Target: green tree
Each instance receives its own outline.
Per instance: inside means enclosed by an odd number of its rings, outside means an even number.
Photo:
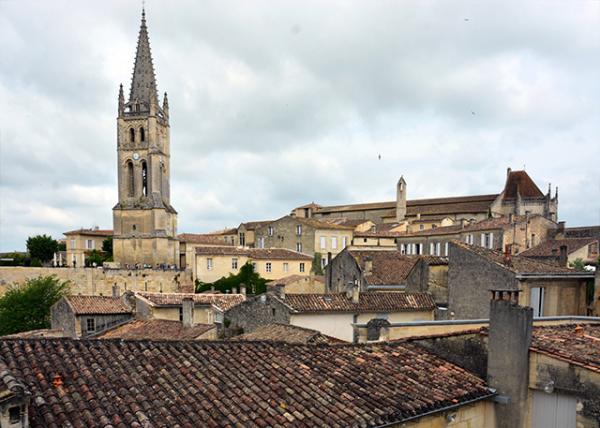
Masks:
[[[85,263],[88,267],[94,266],[94,262],[97,266],[101,266],[107,258],[106,254],[94,249],[86,256]]]
[[[42,263],[50,261],[53,257],[54,253],[58,252],[58,245],[57,241],[50,237],[51,236],[43,235],[38,235],[33,237],[29,237],[27,241],[27,249],[32,259],[39,259]]]
[[[69,292],[69,283],[60,281],[54,276],[40,277],[27,280],[25,284],[15,286],[8,290],[4,296],[0,298],[0,336],[19,332],[46,328],[50,327],[50,307]]]
[[[58,251],[66,251],[66,242],[62,241],[58,242],[57,240],[58,244]]]
[[[23,254],[16,252],[11,253],[3,254],[2,257],[3,260],[0,260],[0,266],[24,266],[26,260],[26,256]]]
[[[204,283],[200,281],[196,280],[196,292],[202,292],[210,290],[213,286],[216,291],[224,293],[231,292],[234,287],[239,291],[241,284],[246,284],[246,289],[248,294],[260,294],[266,292],[266,284],[268,280],[261,277],[258,273],[254,272],[253,266],[248,262],[241,267],[239,272],[235,275],[230,274],[228,277],[223,277],[212,283]]]
[[[112,256],[113,252],[113,236],[109,236],[103,240],[102,245],[102,251],[103,251],[108,254],[106,255]]]
[[[313,257],[311,271],[314,275],[323,275],[322,262],[321,263],[322,257],[321,253],[317,252],[315,252]]]
[[[585,264],[583,260],[584,259],[578,258],[574,261],[569,263],[569,266],[576,270],[583,271],[585,270]]]

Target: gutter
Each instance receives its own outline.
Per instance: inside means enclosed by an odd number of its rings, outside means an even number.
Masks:
[[[417,415],[416,415],[403,419],[376,426],[375,428],[391,427],[400,423],[403,423],[415,420],[424,417],[451,410],[480,401],[493,397],[497,395],[497,393],[488,388],[489,394],[472,399],[459,403],[436,409]]]
[[[552,274],[544,273],[522,273],[515,276],[518,280],[525,279],[594,279],[594,273],[556,273]]]

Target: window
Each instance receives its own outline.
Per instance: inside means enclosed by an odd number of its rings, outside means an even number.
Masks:
[[[266,262],[266,269],[265,269],[267,273],[273,272],[272,271],[272,266],[271,262]]]
[[[238,259],[236,258],[232,258],[231,266],[233,270],[237,270],[238,268]]]
[[[544,304],[544,287],[532,287],[530,291],[530,305],[533,310],[533,317],[540,317],[544,316],[544,310],[543,312]]]
[[[256,270],[257,267],[256,262],[252,262],[252,266],[253,272],[256,272],[257,268]]]
[[[444,245],[444,255],[447,256],[448,256],[448,249],[449,245],[447,241]]]
[[[302,225],[297,225],[296,228],[296,235],[300,236],[301,234],[302,236]]]
[[[435,252],[435,253],[437,256],[441,256],[441,243],[438,242],[434,245],[436,245]]]
[[[429,254],[431,255],[435,255],[435,243],[431,242],[430,245]]]
[[[145,161],[142,161],[142,192],[143,196],[147,196],[148,192],[148,178],[147,165]]]
[[[276,315],[276,308],[272,308],[272,316],[275,317]]]
[[[321,262],[321,267],[324,268],[327,264],[327,259],[324,257],[322,257]]]
[[[264,248],[265,246],[265,239],[264,237],[260,237],[258,243],[258,248]]]
[[[415,254],[417,255],[421,255],[422,253],[422,244],[418,243],[416,244],[415,245]]]
[[[245,233],[241,232],[239,234],[239,242],[240,246],[245,246]]]
[[[320,248],[322,249],[326,249],[326,237],[322,237],[324,236],[320,237]]]
[[[474,241],[474,239],[473,234],[467,234],[465,238],[465,242],[470,245],[473,245]]]
[[[588,245],[588,257],[593,257],[598,255],[598,242],[595,242]]]
[[[135,142],[135,132],[134,128],[130,128],[129,132],[130,136],[130,141],[131,143]]]
[[[420,231],[424,230],[424,225],[422,224],[420,225],[419,226],[419,230],[422,230]]]
[[[179,321],[182,322],[183,322],[183,307],[179,307]]]
[[[127,162],[127,194],[130,198],[134,196],[134,171],[133,164],[131,161]]]
[[[145,131],[143,127],[141,127],[140,130],[140,141],[143,142],[145,141]]]
[[[71,249],[75,249],[76,247],[76,241],[75,239],[71,239],[70,241],[70,245]]]
[[[338,242],[337,237],[332,237],[331,240],[331,248],[333,249],[337,249],[337,244]]]
[[[286,262],[284,262],[283,265],[283,270],[286,274],[288,272],[289,268],[289,264]]]
[[[15,406],[9,408],[9,423],[12,424],[16,424],[20,422],[21,422],[21,411],[20,407]]]
[[[92,239],[88,239],[87,241],[86,239],[86,249],[94,249],[94,241]]]
[[[485,248],[492,249],[493,247],[493,233],[485,233],[481,235],[481,246]]]
[[[305,263],[300,263],[299,267],[299,271],[302,273],[305,272]]]
[[[213,268],[213,259],[211,258],[207,258],[207,270],[212,270]]]
[[[93,318],[87,318],[86,321],[86,329],[88,332],[92,332],[95,331],[95,319]]]
[[[401,254],[405,255],[406,253],[407,255],[407,251],[406,244],[401,244],[400,246],[400,250]]]
[[[296,251],[301,253],[303,249],[302,244],[303,243],[297,243],[296,246]]]
[[[273,236],[274,234],[274,228],[272,226],[268,226],[268,236]]]
[[[343,237],[342,238],[342,248],[345,248],[347,245],[347,237],[345,236]]]

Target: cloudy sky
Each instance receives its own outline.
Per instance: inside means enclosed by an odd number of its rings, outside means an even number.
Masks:
[[[500,192],[508,166],[527,170],[544,192],[550,182],[559,186],[559,216],[570,225],[600,224],[600,1],[376,1],[146,1],[146,11],[159,91],[169,93],[172,149],[172,203],[179,212],[179,232],[205,232],[253,220],[276,218],[311,200],[323,204],[393,200],[396,180],[403,174],[408,182],[409,199]],[[122,82],[128,93],[140,20],[141,1],[0,0],[0,251],[24,249],[26,237],[43,232],[59,238],[64,231],[82,227],[112,228],[112,207],[116,202],[116,123],[118,84]]]

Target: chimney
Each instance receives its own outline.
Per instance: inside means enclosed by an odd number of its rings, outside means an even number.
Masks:
[[[511,172],[511,168],[509,166],[507,169],[507,178],[509,176]]]
[[[497,393],[495,408],[498,428],[505,428],[524,427],[528,411],[527,404],[527,398],[529,390],[529,349],[531,342],[533,315],[533,309],[528,307],[521,307],[515,302],[514,294],[519,294],[509,290],[495,290],[493,299],[490,305],[490,317],[488,341],[488,352],[487,379],[490,387],[496,389]]]
[[[345,289],[346,294],[346,298],[349,300],[351,300],[353,296],[353,294],[354,282],[350,281],[348,281],[346,285],[346,291]]]
[[[354,304],[358,304],[359,302],[359,296],[360,292],[359,288],[359,284],[357,282],[353,284],[352,291],[352,303]]]
[[[328,251],[327,256],[327,264],[325,268],[326,280],[326,290],[330,292],[332,289],[333,274],[332,257],[332,253]]]
[[[194,301],[192,297],[187,297],[182,300],[182,311],[183,315],[182,319],[183,327],[186,328],[190,328],[194,326]]]
[[[370,256],[366,256],[368,257],[365,257],[364,270],[364,275],[370,275],[372,272],[373,264],[372,259]]]
[[[113,298],[117,298],[120,297],[120,290],[119,286],[115,283],[112,287],[112,296]]]
[[[240,294],[243,294],[241,295],[246,296],[246,284],[244,283],[240,283]]]
[[[560,248],[559,261],[559,265],[566,268],[568,260],[567,246],[565,245],[561,245]]]
[[[575,336],[578,337],[583,337],[585,334],[584,329],[581,325],[577,325],[575,328]]]
[[[565,221],[559,221],[558,223],[557,234],[561,234],[564,233],[565,229]]]
[[[285,300],[285,285],[283,284],[277,284],[279,285],[278,289],[279,293],[279,296],[281,300]]]

